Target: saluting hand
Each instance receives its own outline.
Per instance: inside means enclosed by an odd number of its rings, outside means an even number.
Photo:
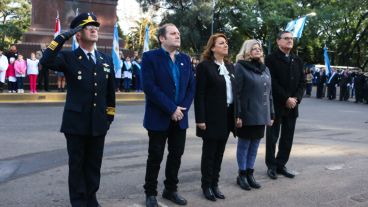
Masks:
[[[60,34],[63,38],[65,41],[69,39],[75,34],[83,29],[83,26],[80,25],[78,26],[73,29],[68,30],[68,31],[61,34]]]

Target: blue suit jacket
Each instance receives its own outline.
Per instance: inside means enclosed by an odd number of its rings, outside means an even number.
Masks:
[[[180,74],[180,78],[179,101],[177,105],[175,102],[175,86],[171,70],[164,50],[160,48],[161,49],[152,50],[144,53],[142,59],[142,77],[143,87],[146,97],[146,101],[144,121],[144,127],[149,130],[158,131],[164,131],[168,129],[171,120],[171,116],[175,111],[178,105],[179,106],[187,108],[184,112],[184,116],[182,120],[179,121],[179,125],[182,130],[188,128],[188,112],[194,97],[195,87],[194,75],[189,57],[181,52],[176,57],[176,61]]]

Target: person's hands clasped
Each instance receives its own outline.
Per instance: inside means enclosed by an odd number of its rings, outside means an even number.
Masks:
[[[296,107],[297,103],[297,99],[293,97],[289,97],[286,102],[286,106],[287,108],[292,109]]]
[[[171,119],[174,121],[180,121],[184,116],[183,112],[182,111],[186,110],[186,108],[178,106],[176,109],[176,111],[172,114]]]
[[[242,119],[240,118],[236,118],[236,126],[237,128],[241,128],[243,124],[242,121]]]
[[[268,126],[272,126],[274,122],[274,120],[270,120],[270,122],[266,125]]]
[[[196,124],[198,128],[202,130],[206,130],[206,123],[198,123]]]

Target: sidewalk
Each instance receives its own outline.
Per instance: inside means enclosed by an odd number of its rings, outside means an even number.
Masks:
[[[21,94],[15,93],[0,93],[0,104],[3,103],[65,103],[66,93],[54,92],[41,92],[36,94],[26,93]],[[144,93],[140,92],[135,92],[123,93],[120,92],[116,93],[116,101],[119,102],[137,102],[144,101]]]

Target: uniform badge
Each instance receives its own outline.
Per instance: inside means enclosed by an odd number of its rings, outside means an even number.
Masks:
[[[82,76],[80,74],[77,78],[79,79],[77,80],[81,80],[82,78]]]

